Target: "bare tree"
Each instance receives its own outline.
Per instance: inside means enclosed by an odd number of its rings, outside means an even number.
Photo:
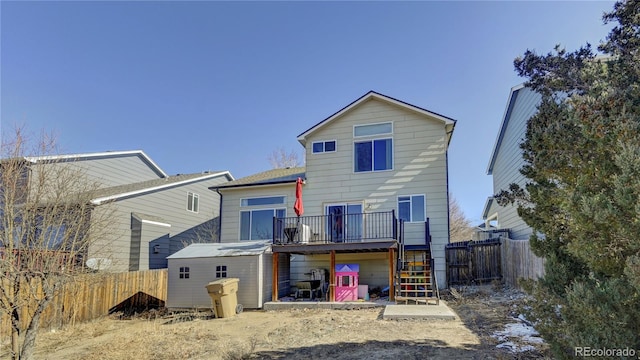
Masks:
[[[466,217],[463,211],[452,194],[449,194],[449,208],[450,230],[450,241],[455,242],[471,240],[473,233],[473,229],[470,220],[466,218]]]
[[[0,186],[0,313],[9,317],[11,329],[11,355],[13,359],[31,359],[34,355],[36,335],[40,324],[40,316],[60,289],[80,274],[88,270],[84,265],[84,259],[90,245],[104,233],[108,216],[106,211],[102,212],[104,219],[92,215],[91,195],[99,185],[91,182],[78,167],[68,166],[69,160],[62,164],[59,157],[54,156],[56,148],[54,138],[47,134],[40,135],[33,143],[26,138],[23,129],[17,128],[10,139],[1,138]],[[29,149],[31,143],[36,145]]]
[[[288,153],[282,148],[278,148],[269,155],[268,160],[274,169],[292,167],[298,167],[304,165],[304,158],[300,160],[299,154],[293,150]]]

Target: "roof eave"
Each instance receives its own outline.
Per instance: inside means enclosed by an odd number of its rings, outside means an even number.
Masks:
[[[513,106],[517,97],[517,92],[526,86],[522,83],[511,88],[508,100],[505,109],[499,131],[496,138],[488,166],[486,171],[487,175],[492,175],[493,170],[499,149],[501,145],[503,137],[507,127]]]
[[[445,126],[453,126],[457,120],[455,120],[442,115],[417,106],[388,96],[374,91],[370,91],[341,109],[305,131],[298,136],[297,139],[303,146],[306,146],[306,138],[312,133],[325,126],[332,121],[348,112],[362,103],[372,98],[376,98],[410,110],[436,119],[444,122]]]
[[[96,198],[91,200],[91,203],[95,205],[100,205],[106,202],[117,200],[121,198],[133,196],[149,192],[160,190],[171,187],[180,186],[190,183],[216,177],[223,176],[233,179],[229,171],[225,171],[221,172],[207,174],[203,174],[203,176],[185,180],[142,189],[101,197]]]
[[[274,186],[278,185],[296,183],[297,179],[295,180],[288,180],[275,182],[265,183],[255,183],[241,184],[226,186],[217,186],[209,187],[210,190],[218,190],[222,191],[228,189],[234,189],[246,187],[267,186]]]
[[[143,150],[128,150],[126,151],[112,151],[89,153],[58,155],[30,156],[24,158],[32,163],[45,160],[60,160],[84,158],[95,157],[119,156],[124,155],[134,155],[134,154],[142,156],[147,163],[159,174],[163,177],[168,177],[169,175],[162,170]]]

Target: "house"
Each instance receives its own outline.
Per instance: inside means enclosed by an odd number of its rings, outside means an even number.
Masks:
[[[91,267],[113,271],[132,271],[167,267],[166,257],[182,248],[188,243],[210,241],[216,237],[219,209],[219,196],[208,188],[234,179],[228,171],[209,172],[169,176],[149,157],[141,150],[29,157],[23,159],[29,164],[27,174],[33,179],[38,176],[38,172],[45,172],[44,167],[63,169],[72,169],[82,175],[82,181],[96,183],[91,192],[92,215],[90,219],[101,218],[100,213],[109,212],[108,234],[90,246],[86,255],[86,264]]]
[[[271,250],[274,257],[286,256],[291,266],[287,269],[278,269],[276,260],[273,272],[273,299],[277,301],[283,272],[288,272],[290,291],[298,282],[307,281],[314,268],[330,270],[329,299],[335,299],[335,264],[357,264],[359,268],[359,283],[368,285],[369,289],[390,287],[390,296],[417,298],[403,282],[412,266],[431,269],[421,282],[432,287],[446,287],[444,246],[449,242],[447,152],[455,124],[455,120],[376,92],[371,91],[300,134],[297,139],[305,149],[306,167],[300,168],[274,169],[211,187],[222,196],[220,243],[229,243],[262,240],[272,240]],[[293,211],[298,177],[303,180],[304,215],[298,217]]]
[[[166,307],[171,309],[192,308],[211,308],[212,301],[205,288],[208,283],[217,279],[228,277],[239,279],[237,297],[238,302],[246,308],[262,308],[264,302],[272,300],[272,264],[271,241],[260,240],[231,243],[204,243],[192,244],[168,257],[168,287]],[[288,262],[283,261],[278,265],[285,270]]]
[[[503,190],[508,190],[510,184],[514,183],[524,187],[526,179],[520,172],[524,162],[520,145],[524,139],[528,120],[537,112],[537,107],[541,100],[541,95],[521,84],[511,89],[504,114],[487,169],[487,174],[492,176],[493,182],[493,195]],[[486,230],[491,228],[501,234],[507,231],[510,238],[516,240],[527,240],[532,233],[532,229],[517,215],[517,205],[499,206],[492,195],[486,201],[483,211],[483,218]]]

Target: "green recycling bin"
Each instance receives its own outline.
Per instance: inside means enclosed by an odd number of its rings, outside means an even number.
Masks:
[[[237,303],[237,293],[239,278],[224,278],[209,283],[206,288],[211,298],[215,316],[219,318],[231,317],[242,311],[242,305]]]

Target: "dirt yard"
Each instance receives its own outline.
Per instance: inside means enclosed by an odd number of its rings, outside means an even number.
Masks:
[[[214,319],[202,314],[163,315],[152,313],[129,320],[106,318],[58,330],[43,331],[38,338],[37,359],[305,359],[432,359],[516,359],[549,358],[544,344],[535,344],[515,352],[508,347],[496,348],[500,342],[521,343],[521,339],[499,337],[494,334],[505,329],[506,324],[517,322],[518,306],[524,297],[518,292],[475,287],[459,289],[447,297],[449,306],[459,314],[460,320],[451,321],[437,320],[382,320],[382,309],[330,310],[246,311],[233,318]],[[0,350],[2,358],[8,357],[6,342]]]

